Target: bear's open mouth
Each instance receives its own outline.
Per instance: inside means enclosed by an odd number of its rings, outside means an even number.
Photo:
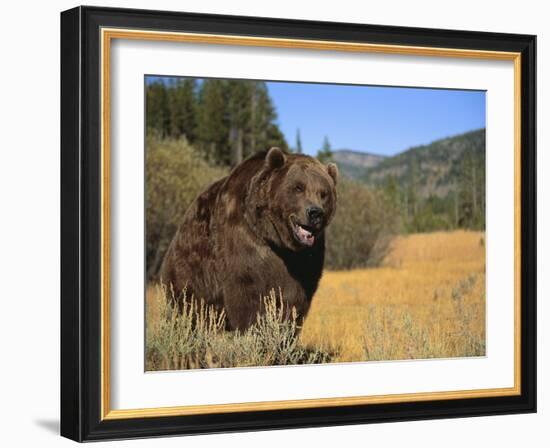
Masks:
[[[315,236],[312,227],[302,224],[297,223],[294,216],[291,216],[290,221],[293,233],[298,242],[306,246],[311,247],[315,242]]]

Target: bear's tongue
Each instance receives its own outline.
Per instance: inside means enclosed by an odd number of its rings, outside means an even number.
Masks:
[[[315,238],[313,234],[300,226],[301,225],[296,225],[297,231],[296,233],[301,243],[308,246],[312,246],[314,243]]]

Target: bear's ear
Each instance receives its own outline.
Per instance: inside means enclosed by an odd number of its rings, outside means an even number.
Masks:
[[[286,160],[286,157],[282,150],[276,147],[272,147],[268,152],[266,158],[266,163],[268,168],[271,169],[279,168],[283,166]]]
[[[338,168],[336,164],[334,163],[328,163],[327,165],[327,169],[328,173],[332,178],[334,182],[335,186],[336,185],[338,177]]]

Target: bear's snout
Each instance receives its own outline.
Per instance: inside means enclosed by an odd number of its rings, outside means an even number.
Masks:
[[[320,227],[323,225],[325,214],[324,210],[322,208],[315,206],[311,206],[306,209],[306,214],[308,218],[310,224],[316,227]]]

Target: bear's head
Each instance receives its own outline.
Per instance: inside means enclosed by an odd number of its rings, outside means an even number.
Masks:
[[[334,215],[337,201],[336,190],[338,170],[335,164],[331,163],[325,165],[312,157],[300,154],[288,154],[277,148],[271,148],[265,155],[261,168],[252,180],[249,190],[247,209],[260,236],[272,244],[294,251],[299,251],[313,247],[324,237],[324,231]]]

